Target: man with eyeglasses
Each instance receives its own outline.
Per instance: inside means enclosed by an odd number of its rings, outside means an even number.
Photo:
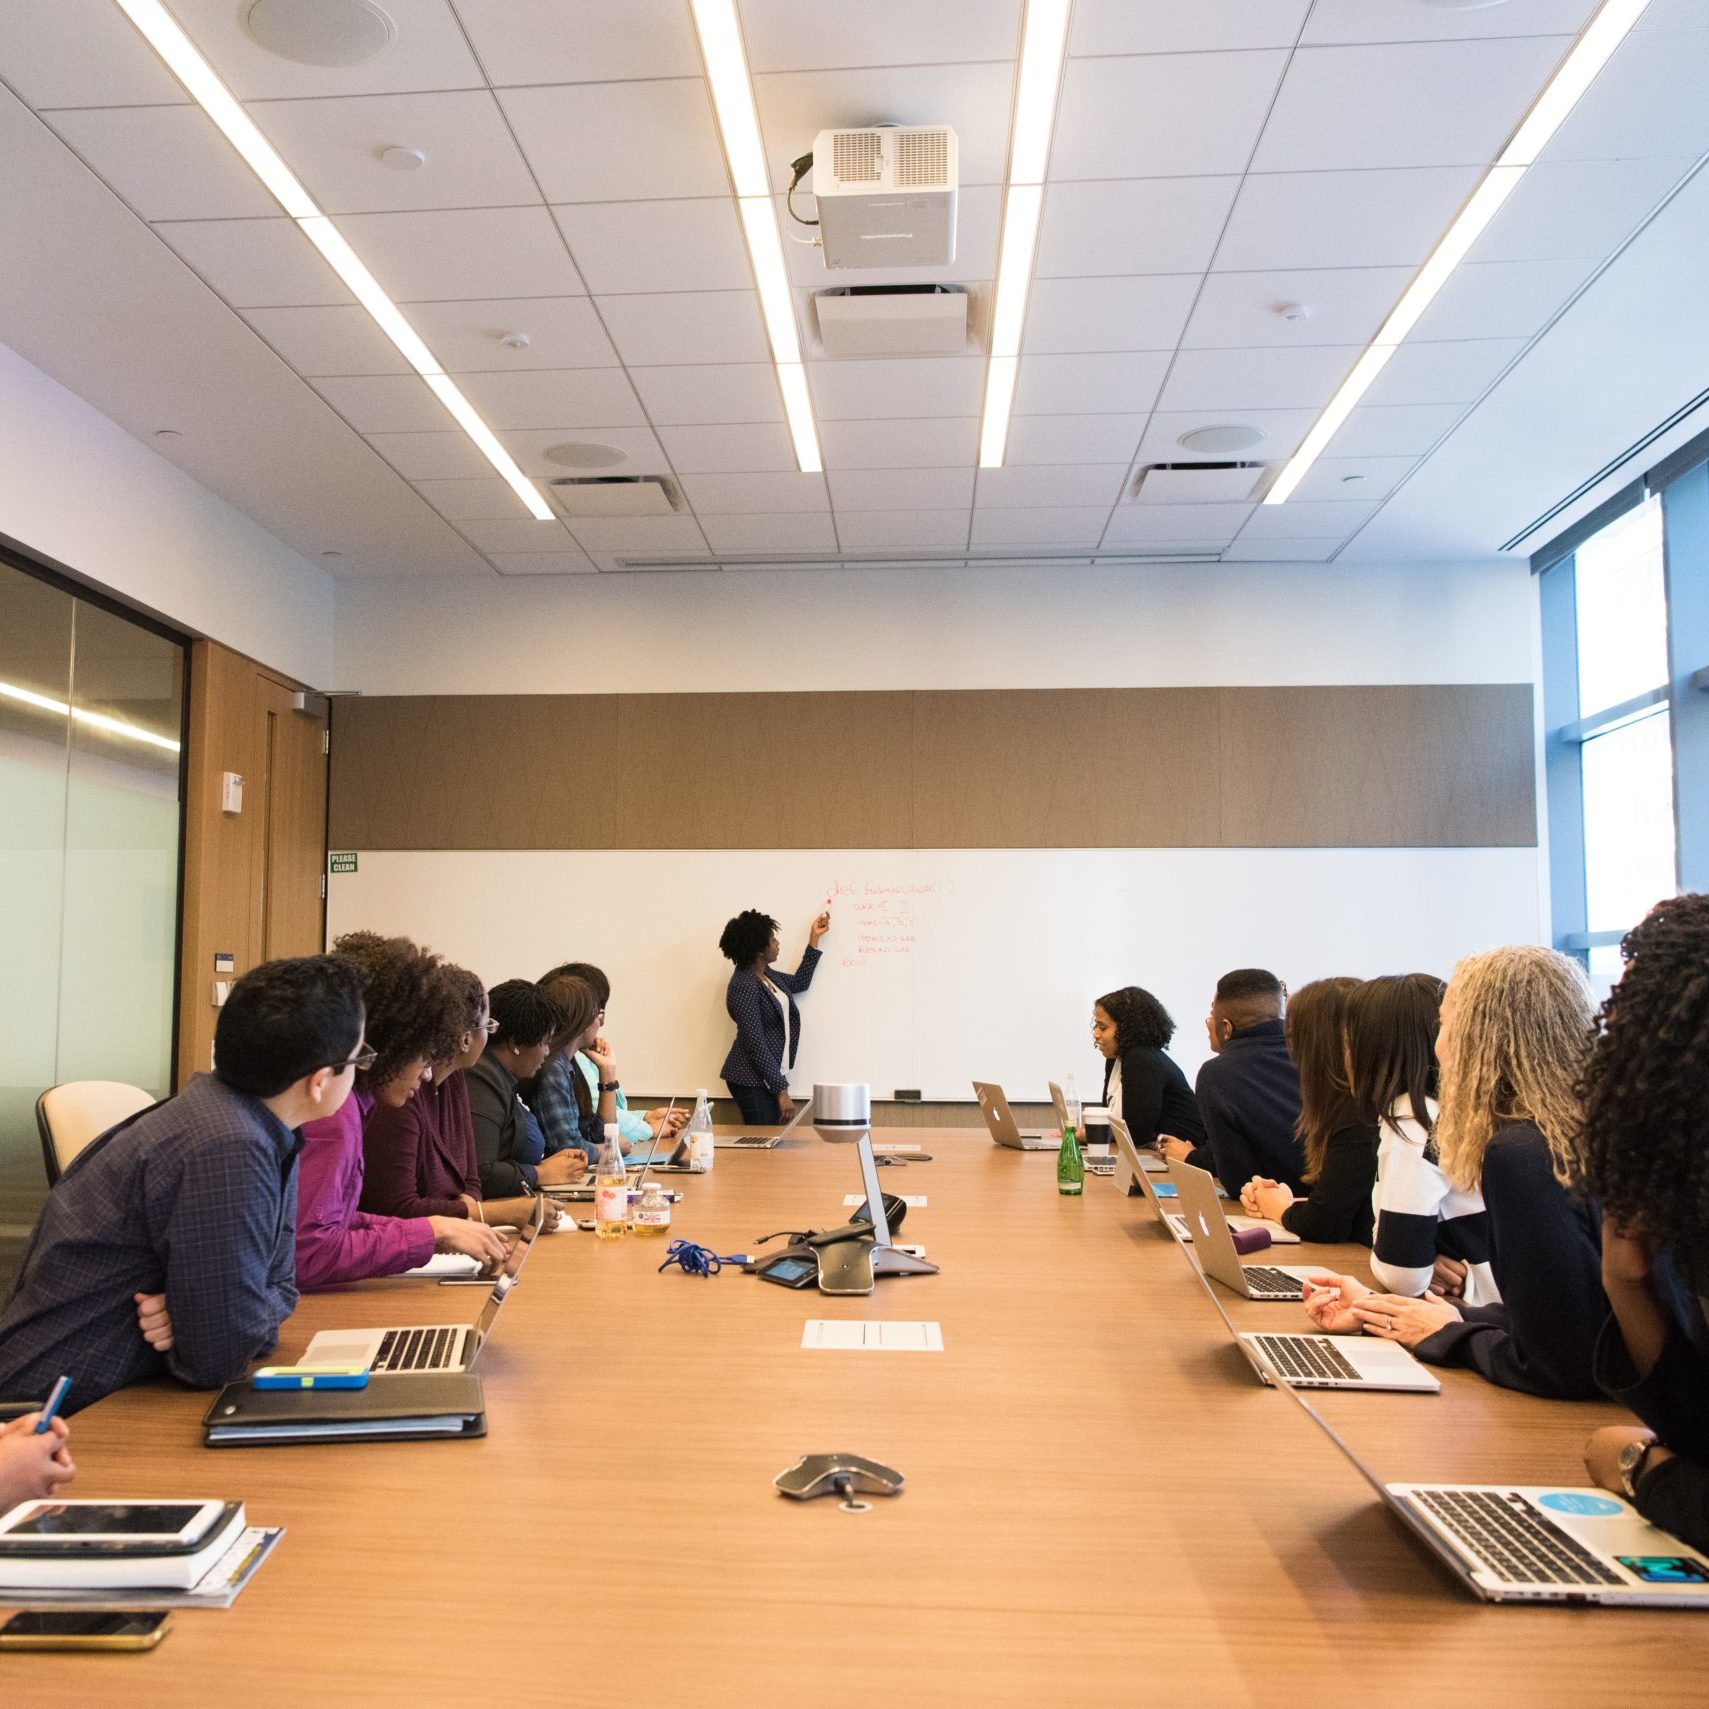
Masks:
[[[82,1151],[61,1176],[41,1213],[11,1296],[0,1314],[0,1401],[44,1397],[62,1371],[74,1376],[68,1412],[134,1383],[169,1375],[193,1387],[215,1387],[238,1378],[276,1343],[279,1327],[296,1305],[295,1232],[300,1125],[336,1112],[350,1093],[355,1072],[376,1059],[363,1045],[364,1012],[359,974],[338,957],[318,956],[266,963],[236,981],[216,1024],[214,1073],[195,1076],[182,1092],[119,1124]]]

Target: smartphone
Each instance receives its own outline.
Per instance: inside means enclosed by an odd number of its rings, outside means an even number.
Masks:
[[[816,1280],[819,1267],[814,1259],[804,1256],[791,1256],[779,1258],[766,1267],[755,1272],[761,1279],[792,1288],[801,1288]]]
[[[145,1650],[154,1648],[166,1634],[171,1618],[170,1612],[158,1611],[117,1613],[38,1611],[18,1613],[0,1629],[0,1648],[47,1650]]]

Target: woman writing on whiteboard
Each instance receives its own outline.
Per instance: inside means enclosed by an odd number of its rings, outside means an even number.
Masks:
[[[776,1124],[793,1116],[794,1104],[788,1088],[788,1071],[794,1065],[799,1039],[799,1019],[795,998],[808,990],[820,955],[818,944],[831,925],[828,911],[820,913],[810,926],[808,947],[793,975],[774,970],[780,950],[777,921],[752,908],[729,920],[719,940],[720,951],[736,966],[727,986],[726,1008],[737,1034],[720,1072],[746,1123]]]

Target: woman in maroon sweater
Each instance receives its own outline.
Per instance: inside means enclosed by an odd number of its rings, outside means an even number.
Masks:
[[[482,1056],[490,1030],[486,993],[478,977],[463,968],[446,967],[441,974],[464,1007],[467,1019],[454,1058],[433,1065],[432,1077],[401,1107],[377,1104],[363,1128],[365,1170],[361,1209],[385,1215],[415,1217],[432,1215],[476,1218],[489,1223],[522,1225],[532,1210],[526,1197],[482,1202],[474,1134],[463,1071]],[[548,1225],[556,1222],[556,1207],[548,1207]]]

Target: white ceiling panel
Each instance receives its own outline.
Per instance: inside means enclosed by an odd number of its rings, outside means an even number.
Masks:
[[[153,229],[228,302],[238,308],[352,303],[352,296],[292,220],[281,217],[269,219],[195,221],[157,224]]]
[[[7,0],[3,8],[4,30],[3,72],[7,82],[32,108],[91,107],[185,102],[187,94],[111,0]]]
[[[935,468],[831,471],[828,478],[832,500],[839,510],[918,509],[944,509],[966,511],[974,499],[975,471],[970,467],[959,469]]]
[[[572,368],[616,366],[619,361],[591,301],[583,296],[412,303],[406,311],[409,319],[448,372],[509,371],[539,368]],[[501,341],[512,333],[527,337],[527,347],[513,350]]]
[[[357,214],[339,220],[339,227],[381,285],[395,301],[515,298],[529,296],[571,296],[585,293],[550,213],[542,207]]]
[[[718,199],[565,205],[552,209],[589,288],[596,293],[751,289],[752,277],[734,203],[727,197]]]
[[[616,7],[608,0],[454,0],[456,11],[493,85],[531,85],[700,75],[701,59],[688,8],[679,0],[624,0]]]
[[[1190,4],[1145,5],[1131,0],[1079,0],[1074,9],[1069,51],[1076,56],[1173,53],[1294,46],[1311,5],[1309,0],[1191,0]]]
[[[1474,262],[1562,259],[1601,260],[1625,239],[1692,165],[1689,159],[1665,158],[1552,163],[1547,157],[1529,170],[1474,246],[1469,257]]]
[[[1051,180],[1224,174],[1245,171],[1288,57],[1281,51],[1232,51],[1228,52],[1069,60],[1065,72],[1049,166]]]
[[[1241,181],[1236,175],[1210,177],[1144,178],[1121,181],[1056,182],[1046,188],[1035,265],[1036,278],[1114,274],[1129,275],[1203,271],[1211,262]]]
[[[1104,537],[1105,545],[1189,545],[1198,547],[1221,546],[1233,540],[1256,507],[1242,503],[1134,504],[1119,507],[1112,517]]]
[[[811,150],[816,135],[823,129],[865,127],[877,119],[896,124],[946,124],[957,132],[960,182],[964,185],[999,184],[1004,180],[1015,67],[1012,57],[994,63],[943,65],[870,65],[861,69],[769,74],[754,77],[755,98],[774,183],[788,185],[790,161]],[[809,11],[827,11],[822,3]]]
[[[1392,356],[1365,395],[1369,405],[1438,404],[1467,403],[1478,397],[1523,347],[1522,339],[1492,339],[1470,341],[1403,344]]]
[[[1107,506],[1067,508],[984,509],[974,512],[970,543],[972,547],[1045,545],[1096,546],[1110,514]]]
[[[1461,403],[1381,406],[1362,405],[1354,410],[1330,442],[1329,453],[1336,458],[1380,458],[1394,456],[1416,459],[1426,453],[1456,423],[1465,410]]]
[[[1161,352],[1133,352],[1104,355],[1028,355],[1021,359],[1014,404],[1015,414],[1051,414],[1128,413],[1152,408],[1169,365],[1169,357]]]
[[[1259,540],[1307,539],[1316,540],[1344,539],[1374,514],[1377,508],[1375,503],[1346,502],[1338,503],[1303,502],[1296,499],[1277,506],[1258,505],[1241,533],[1246,541]]]
[[[383,9],[397,27],[395,41],[378,55],[348,68],[301,64],[264,50],[241,25],[248,7],[235,0],[173,0],[170,8],[239,100],[471,88],[482,85],[481,73],[445,0],[385,0]]]
[[[978,414],[982,403],[985,362],[972,356],[808,362],[807,371],[816,413],[821,420],[856,419],[882,420],[900,417],[962,417]]]
[[[548,200],[567,203],[729,195],[730,185],[705,83],[696,78],[502,89],[498,96]]]
[[[565,550],[567,543],[563,523],[556,521],[541,521],[527,516],[520,518],[464,522],[457,525],[460,532],[479,550],[486,552],[551,552]]]
[[[843,551],[926,550],[960,550],[968,545],[970,511],[942,509],[858,511],[838,509],[835,519],[839,541]]]
[[[1412,276],[1410,268],[1346,268],[1212,274],[1207,278],[1182,342],[1187,348],[1294,348],[1310,345],[1365,343],[1373,336]],[[1282,309],[1304,309],[1303,319],[1283,319]]]
[[[1252,164],[1257,172],[1320,171],[1354,167],[1373,169],[1445,165],[1487,166],[1535,98],[1571,41],[1551,36],[1304,49],[1293,58]]]
[[[408,374],[412,371],[364,309],[354,306],[290,307],[250,310],[243,316],[298,373],[309,376]]]
[[[594,429],[560,428],[504,431],[500,439],[527,476],[543,479],[581,474],[669,474],[670,464],[652,431],[647,428],[603,425]],[[621,455],[609,468],[591,469],[572,466],[548,458],[544,453],[566,443],[597,444]]]
[[[884,283],[949,283],[968,284],[992,278],[996,268],[1000,225],[1001,190],[999,186],[963,186],[958,193],[954,258],[943,266],[883,269]],[[793,285],[819,290],[838,285],[872,284],[875,276],[872,269],[826,268],[820,247],[805,241],[807,230],[790,220],[784,196],[778,196],[775,204]],[[798,191],[794,199],[796,213],[804,220],[817,216],[816,198]]]
[[[1209,454],[1180,445],[1181,437],[1190,432],[1212,426],[1243,425],[1257,429],[1264,437],[1252,448],[1237,454],[1251,460],[1275,461],[1291,454],[1315,420],[1317,411],[1311,408],[1271,410],[1242,409],[1234,413],[1216,410],[1160,411],[1151,417],[1140,444],[1139,454],[1146,463],[1205,460]]]
[[[710,548],[714,553],[767,552],[835,553],[839,547],[831,516],[827,513],[789,514],[714,515],[701,518],[701,527]]]
[[[827,469],[964,468],[972,465],[976,457],[979,422],[977,416],[938,418],[824,421],[820,425],[821,450]]]
[[[1131,277],[1061,278],[1035,280],[1029,293],[1022,348],[1027,354],[1175,349],[1191,312],[1200,281],[1194,274]]]
[[[1005,452],[1005,466],[1094,464],[1131,461],[1147,418],[1142,414],[1058,414],[1012,417]]]
[[[1483,6],[1419,4],[1419,0],[1316,0],[1301,40],[1311,45],[1375,42],[1416,42],[1530,35],[1575,35],[1595,11],[1600,0],[1488,0]]]
[[[1709,73],[1709,16],[1698,6],[1692,25],[1630,34],[1550,143],[1545,158],[1552,162],[1656,156],[1695,155],[1709,147],[1709,105],[1703,98],[1705,76]]]
[[[1418,464],[1415,456],[1372,457],[1326,456],[1319,459],[1306,474],[1296,490],[1299,501],[1372,502],[1384,500]]]
[[[748,363],[768,361],[769,348],[756,292],[751,291],[675,292],[607,296],[598,299],[599,312],[622,360],[630,366],[684,365],[715,355],[721,361]]]
[[[770,364],[724,364],[638,369],[633,376],[634,385],[654,426],[781,422],[784,418],[775,375]]]
[[[1048,465],[990,468],[979,470],[975,502],[977,508],[1064,507],[1114,505],[1121,496],[1128,469],[1126,462],[1080,466]]]
[[[415,482],[416,489],[447,520],[454,522],[524,519],[529,516],[520,499],[507,483],[494,475],[484,478],[450,479]]]
[[[1461,264],[1419,321],[1410,337],[1420,341],[1532,336],[1588,276],[1593,263],[1582,259],[1521,262]]]
[[[540,370],[509,373],[470,373],[459,376],[459,386],[489,426],[496,430],[643,426],[646,419],[625,373],[615,369],[585,369],[577,370]]]
[[[494,570],[503,576],[534,576],[597,573],[598,566],[584,553],[572,545],[570,551],[545,553],[489,553],[488,557]]]
[[[786,424],[779,422],[705,426],[681,425],[660,427],[657,434],[674,467],[679,473],[784,472],[797,468],[792,443]],[[821,427],[821,443],[828,437]]]
[[[392,377],[329,377],[310,382],[359,434],[427,432],[453,425],[451,418],[423,381],[413,375]]]
[[[579,519],[572,530],[578,542],[588,553],[608,553],[620,555],[639,553],[705,553],[706,542],[698,524],[692,517],[679,515],[641,518]]]
[[[1342,537],[1320,540],[1296,540],[1240,539],[1223,549],[1222,562],[1303,562],[1326,563],[1347,543]]]
[[[1219,271],[1416,265],[1425,259],[1477,181],[1477,171],[1466,167],[1440,167],[1403,170],[1254,175],[1243,183],[1214,263]]]
[[[541,197],[492,94],[482,89],[461,91],[256,102],[249,111],[325,212],[333,214],[537,204]],[[379,154],[391,147],[417,148],[427,155],[425,165],[403,171],[383,162]]]
[[[882,65],[911,66],[987,60],[1013,60],[1018,50],[1021,0],[984,0],[973,6],[920,5],[917,0],[865,0],[858,6],[802,4],[800,0],[744,0],[741,9],[744,41],[750,66],[755,74]]]
[[[84,161],[145,220],[170,220],[260,217],[278,213],[278,206],[203,112],[192,105],[133,108],[69,110],[46,114],[47,121]]]
[[[1230,350],[1184,350],[1177,355],[1159,405],[1169,411],[1313,408],[1326,404],[1361,352],[1357,346],[1310,346],[1298,349]]]
[[[715,515],[755,515],[829,511],[830,504],[825,477],[820,473],[779,472],[771,473],[704,473],[682,476],[680,484],[689,503],[702,519]]]
[[[413,481],[471,478],[490,472],[490,465],[471,441],[445,417],[443,427],[434,430],[396,433],[378,433],[368,436],[368,442],[400,474]]]

